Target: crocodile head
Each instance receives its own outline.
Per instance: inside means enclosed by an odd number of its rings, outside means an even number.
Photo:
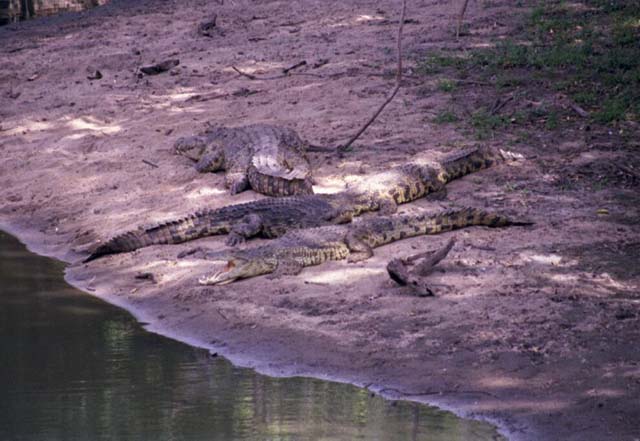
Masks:
[[[194,161],[198,161],[206,153],[208,148],[211,144],[204,136],[190,136],[188,137],[182,137],[177,140],[174,145],[175,152],[188,158]]]
[[[199,279],[200,285],[223,285],[231,283],[237,280],[274,272],[278,265],[277,258],[245,258],[236,256],[229,259],[223,269],[211,275],[204,276]]]

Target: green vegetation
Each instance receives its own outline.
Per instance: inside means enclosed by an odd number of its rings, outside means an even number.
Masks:
[[[467,63],[465,59],[460,57],[441,55],[433,55],[419,62],[416,68],[416,73],[423,75],[428,75],[442,72],[444,68],[451,67],[460,69],[465,68]]]
[[[449,110],[447,110],[439,113],[433,118],[433,122],[438,124],[442,124],[453,123],[459,121],[459,119],[455,113]]]
[[[476,136],[480,139],[485,139],[490,137],[494,130],[506,126],[510,123],[508,118],[500,115],[496,115],[484,109],[482,109],[473,113],[471,117],[471,125],[476,129]]]
[[[585,0],[574,2],[547,0],[533,10],[519,33],[519,38],[500,41],[493,47],[453,55],[437,54],[420,61],[417,70],[423,74],[435,74],[457,69],[461,76],[475,75],[494,84],[501,93],[514,88],[526,87],[561,92],[587,111],[595,122],[609,124],[619,121],[640,119],[640,3],[636,0]],[[473,114],[471,123],[480,137],[508,124],[508,119],[481,110]],[[556,129],[562,120],[556,111],[548,109],[547,116],[536,118],[548,129]],[[449,79],[438,82],[438,89],[447,92],[455,91],[455,83]],[[515,121],[523,119],[516,114]]]
[[[457,87],[455,81],[447,79],[439,81],[437,86],[439,91],[446,92],[451,92],[455,91]]]

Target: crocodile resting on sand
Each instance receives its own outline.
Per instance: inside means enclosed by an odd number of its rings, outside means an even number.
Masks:
[[[206,130],[202,135],[181,138],[176,141],[174,148],[177,153],[196,161],[195,169],[202,173],[226,170],[225,181],[232,195],[250,188],[257,192],[272,196],[286,196],[313,193],[311,181],[311,169],[305,154],[305,144],[294,130],[278,126],[263,124],[255,124],[236,128],[213,127]]]
[[[470,226],[503,227],[521,225],[531,225],[531,222],[514,221],[504,216],[473,208],[465,208],[456,210],[450,210],[434,215],[412,215],[380,217],[359,220],[349,225],[338,225],[290,231],[282,237],[262,246],[245,249],[235,249],[211,252],[201,249],[196,249],[183,255],[195,254],[208,259],[226,261],[226,266],[220,271],[199,279],[199,284],[210,285],[222,285],[238,280],[272,273],[276,276],[298,274],[304,267],[317,265],[332,260],[342,260],[346,258],[350,262],[357,262],[373,256],[372,249],[401,239],[428,234],[436,234]]]
[[[514,158],[515,154],[487,148],[468,150],[449,156],[435,165],[411,163],[371,176],[370,180],[377,183],[377,188],[360,190],[356,189],[334,194],[318,194],[266,199],[214,209],[205,209],[178,219],[147,228],[140,228],[115,236],[97,247],[85,261],[90,261],[105,255],[133,251],[150,245],[175,244],[212,235],[229,234],[227,245],[234,245],[254,236],[273,238],[281,236],[291,229],[311,228],[325,225],[347,223],[364,212],[381,210],[386,214],[394,213],[398,204],[407,203],[434,192],[442,190],[445,184],[460,177],[491,166],[495,163]]]
[[[96,248],[84,263],[105,255],[126,252],[153,245],[176,244],[212,235],[228,234],[227,245],[235,245],[250,237],[257,236],[272,238],[281,236],[291,229],[314,227],[323,225],[350,222],[353,216],[357,216],[362,212],[376,210],[375,201],[366,196],[359,199],[357,195],[340,193],[328,195],[314,195],[294,196],[283,198],[265,199],[213,209],[205,209],[176,220],[163,223],[152,227],[133,230],[114,237]]]

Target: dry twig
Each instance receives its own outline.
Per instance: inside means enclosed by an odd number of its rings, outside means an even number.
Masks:
[[[158,168],[160,167],[156,164],[149,161],[145,159],[142,159],[142,162],[154,168]]]
[[[464,0],[459,13],[458,18],[456,29],[456,39],[460,38],[459,37],[464,17],[468,4],[468,0]]]
[[[285,68],[282,70],[283,74],[287,74],[291,71],[300,67],[307,65],[306,59],[301,61],[287,68]]]
[[[496,114],[508,103],[515,98],[512,94],[511,96],[509,96],[503,100],[501,98],[497,98],[492,108],[489,113],[492,116]]]
[[[403,26],[405,22],[406,8],[406,0],[403,0],[401,15],[398,28],[397,47],[397,65],[396,84],[387,97],[385,101],[380,107],[358,132],[353,136],[343,145],[338,147],[338,152],[344,152],[349,150],[351,146],[357,139],[375,120],[383,110],[394,98],[400,88],[402,77],[402,36]]]
[[[571,102],[568,103],[568,104],[570,108],[580,116],[584,118],[588,118],[590,116],[589,112],[585,110],[581,107],[575,103]]]
[[[317,74],[305,72],[297,73],[291,73],[290,70],[301,66],[307,63],[305,61],[304,64],[300,64],[293,66],[290,68],[282,70],[287,72],[281,75],[263,77],[259,77],[242,71],[235,66],[231,66],[232,69],[239,74],[251,80],[273,80],[285,78],[296,75],[301,76],[309,76],[318,77],[322,78],[324,76]]]

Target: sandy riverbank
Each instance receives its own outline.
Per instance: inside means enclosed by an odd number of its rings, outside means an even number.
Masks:
[[[417,298],[394,286],[383,270],[390,257],[442,246],[450,235],[415,238],[378,249],[373,259],[357,265],[335,262],[275,281],[258,278],[222,287],[199,287],[194,281],[210,268],[208,262],[176,259],[177,254],[197,244],[222,248],[224,238],[211,238],[180,246],[154,247],[78,265],[87,248],[123,230],[180,216],[203,206],[220,206],[258,198],[252,191],[230,198],[219,174],[198,175],[186,159],[171,154],[174,139],[200,130],[207,121],[232,125],[266,121],[291,126],[315,144],[335,144],[349,137],[383,99],[393,80],[381,74],[394,69],[396,2],[330,2],[306,0],[293,12],[286,2],[197,2],[145,1],[132,6],[120,1],[79,15],[66,15],[0,28],[0,224],[34,250],[70,263],[66,278],[77,287],[130,310],[153,331],[220,352],[236,363],[277,375],[298,374],[349,381],[392,396],[425,401],[497,423],[516,440],[640,440],[640,377],[639,208],[637,190],[612,186],[596,192],[588,190],[558,191],[559,169],[551,163],[568,164],[604,153],[582,140],[555,140],[554,146],[534,143],[514,147],[531,159],[486,170],[451,184],[445,200],[421,200],[402,209],[409,212],[467,205],[521,214],[537,222],[533,228],[504,230],[468,229],[455,234],[459,241],[432,280],[438,287],[436,298]],[[450,99],[435,87],[435,79],[411,80],[350,155],[340,159],[331,154],[311,154],[318,191],[339,191],[344,185],[417,155],[434,157],[475,142],[454,126],[430,124],[431,116]],[[513,31],[511,21],[527,11],[504,1],[469,6],[470,34],[458,43],[451,36],[451,2],[421,1],[410,6],[405,33],[407,67],[433,48],[456,50],[482,44]],[[166,75],[137,78],[136,68],[169,58],[180,58],[180,66]],[[254,81],[233,72],[231,65],[255,75],[275,75],[302,60],[308,61],[300,76]],[[196,25],[216,12],[222,34],[209,38],[197,35]],[[134,276],[153,272],[156,283]],[[99,81],[87,79],[98,70],[104,75]]]

